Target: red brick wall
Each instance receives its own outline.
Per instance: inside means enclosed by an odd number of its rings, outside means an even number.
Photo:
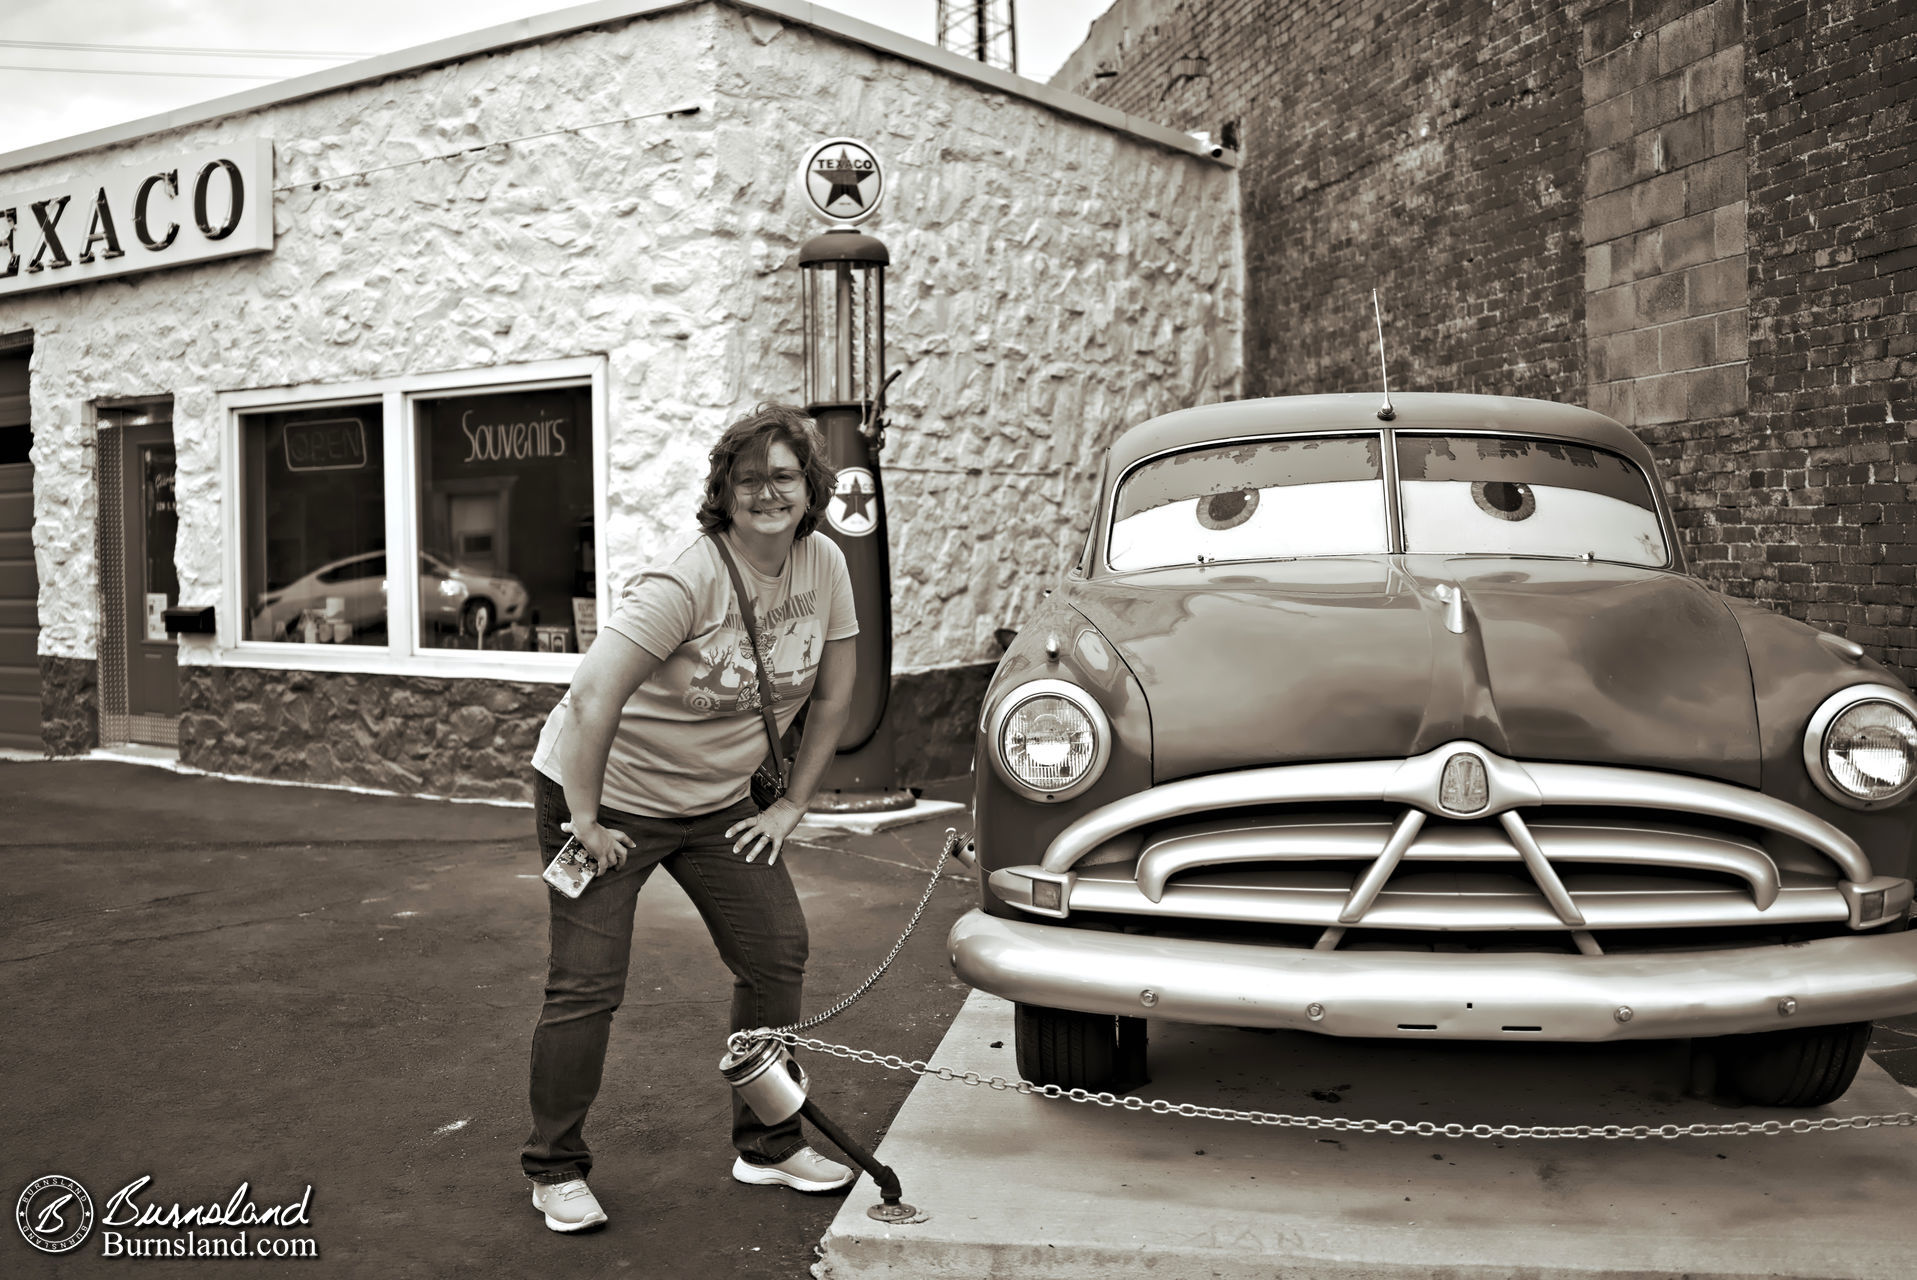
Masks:
[[[1854,638],[1917,684],[1917,154],[1917,6],[1906,0],[1444,0],[1396,5],[1373,0],[1118,0],[1054,82],[1145,118],[1218,136],[1230,121],[1242,145],[1249,395],[1365,389],[1377,385],[1368,291],[1383,291],[1394,387],[1536,395],[1591,404],[1634,427],[1661,458],[1694,568],[1717,585]]]
[[[1906,0],[1749,1],[1747,36],[1750,169],[1750,405],[1740,453],[1714,481],[1718,504],[1710,522],[1695,533],[1700,557],[1723,566],[1739,591],[1774,604],[1792,615],[1853,638],[1913,681],[1917,668],[1917,273],[1917,7]]]

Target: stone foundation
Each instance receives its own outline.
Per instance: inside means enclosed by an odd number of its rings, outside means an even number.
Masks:
[[[180,761],[188,767],[232,775],[359,786],[413,794],[529,800],[529,762],[541,728],[566,687],[554,684],[205,666],[181,667]],[[897,737],[897,762],[902,783],[915,784],[967,773],[981,698],[994,666],[975,664],[894,677],[888,721]],[[85,729],[94,735],[85,745],[55,749],[52,711],[47,712],[49,749],[65,755],[95,745],[92,662],[43,658],[43,680],[49,661],[85,669]],[[69,711],[61,742],[78,740]]]
[[[468,679],[445,680],[404,676],[191,666],[181,670],[180,760],[184,766],[233,775],[364,786],[390,791],[460,797],[530,799],[529,760],[546,716],[566,690],[563,685]]]
[[[87,753],[99,745],[97,663],[91,659],[40,655],[39,662],[42,714],[42,740],[49,756],[69,756]]]

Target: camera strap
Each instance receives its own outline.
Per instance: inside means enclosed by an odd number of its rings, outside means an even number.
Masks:
[[[776,764],[781,787],[788,785],[786,765],[780,746],[780,738],[771,708],[772,693],[769,681],[760,658],[757,627],[752,604],[735,561],[720,535],[714,534],[712,540],[727,568],[748,634],[760,695],[760,707],[770,746],[770,757]]]

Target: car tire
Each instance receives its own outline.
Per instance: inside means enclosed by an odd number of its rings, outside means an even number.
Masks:
[[[1717,1086],[1722,1092],[1752,1106],[1811,1107],[1828,1104],[1845,1094],[1858,1072],[1873,1028],[1869,1021],[1720,1038],[1711,1044],[1717,1063]]]
[[[1036,1084],[1101,1091],[1112,1087],[1118,1074],[1117,1019],[1111,1015],[1098,1015],[1020,1003],[1015,1005],[1015,1041],[1017,1066],[1022,1077]]]
[[[462,611],[462,630],[474,634],[479,632],[482,619],[486,631],[491,632],[497,629],[499,619],[496,608],[492,601],[484,599],[469,600]]]

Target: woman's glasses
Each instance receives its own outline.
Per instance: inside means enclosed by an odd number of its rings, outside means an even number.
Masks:
[[[804,483],[804,475],[800,471],[788,469],[778,469],[767,473],[748,471],[737,474],[732,478],[733,487],[740,492],[748,494],[759,494],[769,485],[778,492],[792,492]]]

